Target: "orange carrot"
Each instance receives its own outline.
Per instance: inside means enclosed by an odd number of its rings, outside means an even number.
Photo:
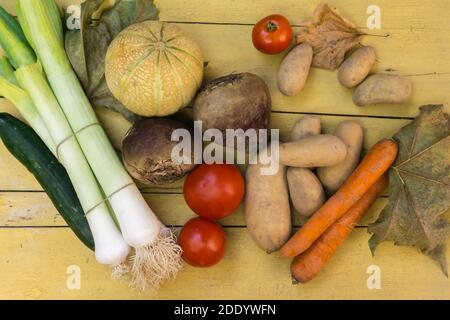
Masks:
[[[350,234],[354,226],[367,211],[380,194],[385,190],[388,184],[388,179],[387,175],[383,175],[363,196],[358,202],[353,206],[335,223],[323,233],[317,241],[305,252],[295,258],[291,265],[291,274],[296,280],[302,283],[306,283],[316,276],[329,259],[331,258],[338,248]]]
[[[285,257],[294,257],[304,252],[335,222],[345,214],[367,191],[388,169],[394,161],[397,155],[398,150],[398,146],[393,140],[383,139],[373,146],[352,174],[338,190],[305,224],[280,250],[281,255]]]

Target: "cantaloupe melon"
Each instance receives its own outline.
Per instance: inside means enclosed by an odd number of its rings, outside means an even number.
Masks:
[[[189,104],[202,82],[203,75],[204,61],[200,47],[176,25],[157,21],[145,21],[128,27],[118,34],[109,46],[106,57],[105,75],[108,86],[114,96],[126,107],[131,111],[142,116],[164,116],[172,114]]]

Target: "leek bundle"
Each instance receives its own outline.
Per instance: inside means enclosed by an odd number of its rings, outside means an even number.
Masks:
[[[33,51],[26,41],[19,24],[0,6],[0,43],[8,58],[2,57],[2,70],[0,80],[0,92],[14,104],[22,115],[39,135],[47,146],[58,158],[67,171],[84,211],[94,209],[87,217],[88,223],[94,238],[96,258],[100,263],[114,265],[122,263],[126,258],[129,252],[129,246],[125,243],[119,230],[112,220],[107,204],[102,202],[104,197],[102,191],[98,186],[96,179],[76,139],[72,139],[73,132],[52,91]],[[102,204],[95,207],[98,203]]]
[[[95,240],[97,261],[115,266],[116,270],[128,272],[126,258],[129,246],[134,247],[134,254],[130,260],[131,273],[135,284],[142,288],[157,287],[163,282],[177,273],[181,266],[181,251],[172,232],[161,223],[149,207],[135,184],[124,168],[98,121],[65,53],[63,42],[63,31],[59,12],[54,0],[16,0],[20,25],[18,29],[4,13],[0,14],[0,43],[15,70],[14,74],[21,88],[29,94],[53,141],[56,154],[67,170],[84,209]],[[115,217],[119,225],[121,234],[114,224],[111,215]]]

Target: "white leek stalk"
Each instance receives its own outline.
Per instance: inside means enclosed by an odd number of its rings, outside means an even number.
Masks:
[[[39,67],[36,63],[20,67],[14,72],[20,85],[29,93],[38,109],[41,116],[57,147],[57,158],[65,168],[70,178],[87,218],[94,239],[96,260],[100,263],[116,266],[124,262],[129,252],[129,247],[124,241],[110,214],[107,204],[103,202],[104,196],[98,187],[97,182],[65,116]]]
[[[135,249],[132,265],[133,277],[137,285],[143,288],[148,286],[157,287],[163,282],[177,273],[181,265],[181,251],[172,232],[163,226],[149,207],[133,181],[124,168],[97,119],[92,107],[79,82],[66,55],[60,36],[62,28],[60,19],[58,29],[54,20],[57,10],[56,6],[53,0],[44,1],[40,0],[18,0],[18,11],[21,25],[27,32],[45,71],[49,82],[74,132],[78,133],[77,138],[86,157],[101,187],[109,199],[111,207],[118,221],[125,241]]]

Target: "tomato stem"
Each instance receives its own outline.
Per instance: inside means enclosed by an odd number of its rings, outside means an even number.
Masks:
[[[272,32],[277,30],[278,29],[278,25],[274,22],[273,21],[269,21],[266,26],[267,31]]]

